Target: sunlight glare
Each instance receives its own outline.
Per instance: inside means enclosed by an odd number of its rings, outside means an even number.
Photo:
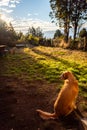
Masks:
[[[11,21],[11,18],[7,17],[5,14],[1,14],[1,19],[7,23],[8,25]]]

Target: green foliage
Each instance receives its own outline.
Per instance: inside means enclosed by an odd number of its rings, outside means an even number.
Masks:
[[[32,28],[29,28],[28,32],[25,36],[26,42],[27,40],[30,44],[35,45],[39,45],[39,42],[42,38],[43,40],[43,34],[41,29],[39,28],[41,27],[33,28],[35,27],[30,27]]]
[[[28,36],[30,37],[28,39],[29,43],[31,43],[33,45],[37,45],[35,46],[39,45],[39,37],[33,36],[32,34]]]
[[[54,38],[59,37],[61,37],[63,35],[59,29],[57,30],[56,31],[54,35]]]
[[[87,37],[87,32],[85,28],[84,28],[80,31],[79,36],[80,37]]]
[[[85,52],[75,51],[58,48],[55,48],[39,46],[31,49],[27,48],[25,48],[23,53],[19,54],[12,55],[8,55],[7,57],[0,58],[0,76],[4,76],[2,75],[8,76],[6,75],[17,77],[22,79],[23,80],[29,80],[27,81],[36,80],[42,80],[51,83],[56,83],[60,86],[63,84],[59,77],[60,77],[61,73],[67,70],[72,71],[78,81],[80,89],[80,95],[84,97],[85,98],[87,98],[87,53]]]
[[[73,34],[74,40],[75,40],[77,32],[77,31],[79,24],[83,23],[85,22],[82,22],[87,20],[86,13],[87,15],[87,1],[85,0],[61,0],[62,1],[58,0],[50,0],[50,4],[52,11],[50,12],[50,16],[54,22],[55,21],[58,24],[59,21],[59,26],[63,27],[64,29],[64,34],[66,41],[68,40],[69,36],[69,31],[72,26],[73,26],[74,30],[74,36]]]
[[[35,28],[33,27],[32,27],[28,29],[28,33],[26,34],[27,36],[31,35],[37,37],[43,37],[43,34],[41,29],[40,28],[40,27]]]
[[[0,20],[0,44],[5,44],[10,46],[14,46],[15,44],[16,39],[17,41],[17,36],[11,23],[10,23],[8,26],[6,22],[1,19]]]

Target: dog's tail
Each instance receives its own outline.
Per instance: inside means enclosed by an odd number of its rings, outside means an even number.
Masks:
[[[56,119],[57,117],[55,113],[51,113],[43,111],[39,109],[35,110],[38,112],[41,118],[45,120],[52,119]]]

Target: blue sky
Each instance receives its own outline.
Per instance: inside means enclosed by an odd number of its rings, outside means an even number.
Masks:
[[[39,26],[46,35],[47,36],[49,37],[50,36],[51,38],[56,29],[58,29],[58,28],[55,24],[51,23],[51,18],[49,17],[49,13],[51,10],[49,0],[0,0],[0,10],[1,18],[7,22],[11,22],[16,31],[23,31],[25,33],[27,32],[28,28],[32,26],[37,27]]]
[[[30,15],[28,16],[35,18],[33,17],[39,18],[43,20],[49,20],[49,16],[50,8],[49,0],[22,0],[18,6],[16,8],[14,13],[15,13],[20,16],[26,16],[26,18],[29,13]],[[36,17],[35,15],[36,13]]]

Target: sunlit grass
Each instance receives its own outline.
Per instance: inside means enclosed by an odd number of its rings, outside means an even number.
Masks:
[[[50,83],[54,83],[53,82],[60,84],[61,87],[61,81],[59,78],[60,74],[64,71],[68,70],[73,72],[77,79],[79,83],[80,89],[80,94],[83,95],[84,98],[87,98],[87,53],[85,52],[75,51],[58,48],[44,47],[39,46],[41,47],[36,47],[29,49],[31,48],[24,48],[24,49],[23,53],[13,54],[15,55],[9,55],[0,59],[0,75],[19,76],[17,77],[22,78],[26,80],[45,80]]]
[[[63,71],[68,70],[72,71],[76,77],[79,83],[80,89],[80,95],[81,95],[85,98],[87,98],[87,53],[78,51],[67,50],[65,49],[56,48],[46,47],[48,48],[44,47],[36,47],[38,48],[34,48],[33,51],[29,52],[27,52],[27,54],[31,54],[33,57],[41,67],[37,69],[39,70],[39,71],[47,81],[52,82],[60,82],[59,77],[60,75]]]

